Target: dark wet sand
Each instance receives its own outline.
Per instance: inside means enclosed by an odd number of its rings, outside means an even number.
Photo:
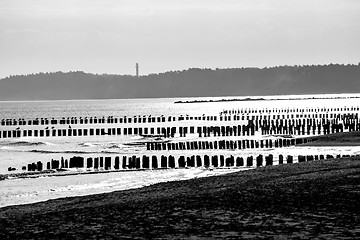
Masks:
[[[343,132],[325,135],[310,137],[309,139],[313,140],[312,141],[301,145],[308,146],[360,146],[360,133],[359,131],[356,131],[352,132]]]
[[[324,160],[297,164],[267,167],[220,176],[157,184],[149,187],[105,194],[60,199],[28,205],[0,208],[0,239],[59,239],[148,238],[204,238],[248,238],[307,239],[312,238],[335,239],[360,239],[360,158],[353,158]]]

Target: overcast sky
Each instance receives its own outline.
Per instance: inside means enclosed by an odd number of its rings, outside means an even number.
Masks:
[[[10,75],[60,71],[82,71],[94,73],[125,74],[135,74],[135,62],[140,63],[140,74],[146,74],[185,69],[193,67],[206,68],[257,67],[287,65],[324,64],[332,63],[358,64],[360,60],[360,0],[355,0],[0,0],[0,79]]]

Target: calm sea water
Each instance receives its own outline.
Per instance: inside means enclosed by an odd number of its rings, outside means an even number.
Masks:
[[[174,104],[175,101],[234,99],[236,97],[197,98],[144,99],[110,100],[55,101],[11,102],[0,102],[0,119],[7,118],[18,118],[33,119],[37,118],[88,117],[95,117],[110,116],[119,117],[126,116],[131,117],[140,115],[150,116],[178,116],[182,115],[199,116],[204,115],[218,116],[220,112],[224,110],[258,108],[256,109],[275,108],[351,107],[360,106],[360,98],[346,98],[349,97],[360,97],[360,94],[343,94],[339,95],[274,96],[258,96],[250,98],[280,99],[299,98],[331,98],[329,99],[287,100],[277,101],[273,100],[263,101],[253,101]],[[144,186],[157,182],[204,176],[215,174],[221,174],[231,171],[239,171],[239,169],[220,169],[210,172],[203,169],[174,169],[170,170],[139,172],[121,172],[102,174],[80,175],[56,177],[45,177],[30,179],[13,179],[0,182],[0,207],[15,204],[29,203],[54,198],[98,193]],[[40,137],[13,139],[0,139],[0,173],[6,173],[9,166],[17,168],[19,173],[21,168],[29,163],[40,161],[46,162],[52,159],[69,158],[75,156],[91,157],[120,156],[163,154],[169,155],[169,152],[150,153],[142,146],[128,144],[146,140],[138,136],[103,136],[99,137]],[[354,147],[302,148],[293,147],[284,149],[249,150],[227,151],[204,151],[181,153],[191,155],[218,154],[242,156],[273,154],[275,156],[282,155],[317,154],[360,154],[360,147]],[[198,136],[187,136],[188,139],[196,140]],[[193,121],[192,125],[201,124]],[[175,126],[179,122],[174,122]],[[175,155],[180,153],[170,153]]]
[[[110,116],[119,117],[124,116],[155,115],[176,116],[188,114],[198,116],[203,114],[208,115],[216,115],[221,111],[225,109],[258,108],[284,108],[301,107],[305,108],[312,107],[340,107],[356,105],[360,104],[360,99],[349,97],[360,97],[360,94],[324,94],[322,95],[300,95],[262,96],[240,97],[212,97],[190,98],[127,99],[105,100],[82,100],[60,101],[38,101],[16,102],[0,102],[0,119],[5,118],[49,118],[97,116]],[[323,98],[321,99],[294,100],[288,101],[246,101],[195,103],[187,104],[173,104],[177,101],[208,100],[237,99],[252,98],[279,99],[314,98]],[[333,99],[340,97],[342,99]]]

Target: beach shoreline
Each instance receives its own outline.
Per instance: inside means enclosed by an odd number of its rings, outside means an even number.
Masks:
[[[1,239],[55,239],[72,238],[81,239],[110,238],[136,238],[140,239],[157,238],[194,238],[198,239],[227,238],[255,238],[312,239],[316,238],[329,239],[355,239],[360,237],[360,214],[355,210],[360,208],[360,156],[346,157],[260,167],[244,171],[215,176],[152,184],[144,187],[113,192],[82,196],[61,198],[30,204],[10,206],[0,208],[0,225],[4,226],[0,234]],[[320,143],[328,146],[348,144],[358,144],[359,132],[339,133],[322,136],[316,136],[317,140],[303,146],[309,146]]]
[[[220,176],[162,183],[142,188],[88,196],[63,198],[32,204],[0,208],[0,225],[6,226],[0,234],[5,239],[35,238],[40,239],[57,239],[65,237],[88,238],[112,238],[117,237],[142,238],[182,238],[195,237],[199,238],[230,237],[252,238],[256,237],[311,238],[316,237],[333,238],[360,237],[360,215],[353,209],[359,209],[360,185],[360,161],[358,157],[339,159],[331,159],[301,163],[264,167],[242,172],[228,174]]]
[[[68,168],[68,169],[63,168],[57,169],[50,169],[39,171],[28,171],[18,172],[12,173],[12,172],[0,174],[0,181],[13,178],[33,178],[45,176],[49,177],[52,176],[66,176],[70,175],[91,174],[96,174],[116,172],[140,171],[157,170],[163,170],[159,167],[156,169],[147,169],[143,168],[135,169],[111,169],[107,170],[101,169],[94,169],[90,170],[85,168],[75,169]],[[353,132],[342,132],[325,135],[323,135],[308,137],[308,142],[295,146],[300,147],[347,147],[360,146],[360,132],[355,131]],[[243,166],[238,168],[243,168]]]

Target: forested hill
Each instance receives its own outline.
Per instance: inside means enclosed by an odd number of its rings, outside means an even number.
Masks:
[[[218,69],[214,70],[208,69],[199,69],[195,68],[182,71],[174,71],[137,77],[124,75],[98,75],[81,72],[69,72],[43,73],[8,77],[0,80],[0,100],[42,100],[65,99],[101,99],[175,97],[202,96],[241,96],[264,95],[310,94],[331,93],[360,93],[360,65],[338,65],[331,64],[322,66],[286,66],[260,69],[254,68]]]

